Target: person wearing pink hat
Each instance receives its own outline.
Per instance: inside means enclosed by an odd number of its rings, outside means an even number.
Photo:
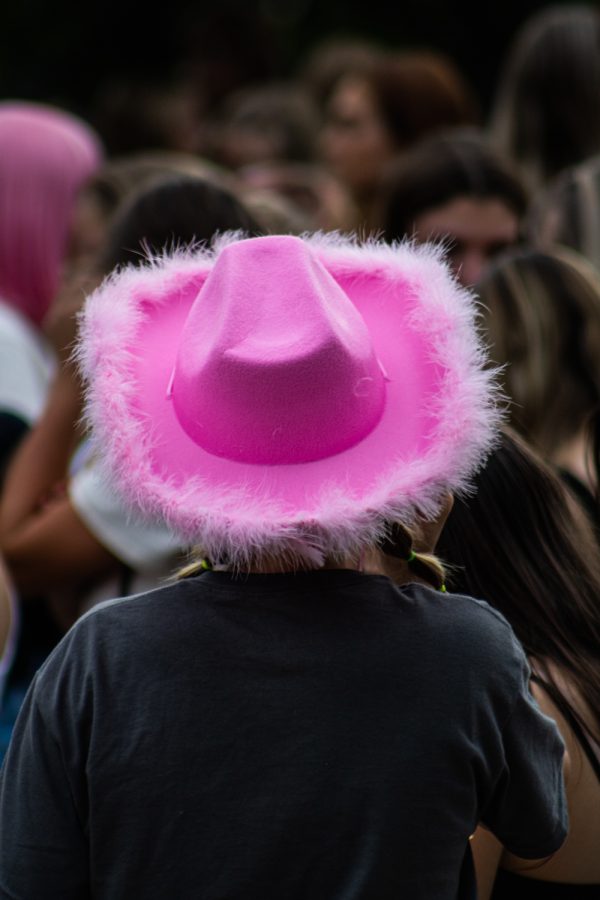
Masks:
[[[481,821],[515,854],[534,859],[555,852],[566,837],[562,743],[554,724],[537,710],[528,691],[529,668],[506,620],[482,602],[444,592],[442,565],[430,554],[454,492],[463,490],[494,443],[499,415],[493,378],[476,335],[473,297],[457,285],[435,249],[290,236],[221,241],[213,250],[182,253],[111,276],[87,301],[78,353],[88,384],[87,414],[108,475],[130,504],[151,519],[164,521],[202,556],[195,573],[153,592],[102,604],[78,621],[41,669],[25,701],[2,772],[0,790],[0,896],[26,898],[278,898],[399,898],[449,900],[476,896],[469,838]],[[386,575],[404,573],[399,587]]]
[[[99,139],[86,123],[65,111],[48,106],[16,101],[0,102],[0,474],[20,439],[39,417],[44,407],[56,366],[55,354],[42,329],[43,320],[58,290],[74,234],[76,202],[78,192],[99,167],[103,155]]]

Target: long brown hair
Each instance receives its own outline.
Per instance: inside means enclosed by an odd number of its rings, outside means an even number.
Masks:
[[[562,4],[545,8],[528,18],[517,34],[500,77],[497,96],[492,116],[492,135],[498,148],[516,161],[530,188],[535,189],[566,167],[576,164],[600,150],[600,14],[594,6],[581,4],[571,5]]]
[[[452,59],[437,51],[406,50],[381,56],[373,67],[364,72],[363,76],[369,84],[386,128],[396,148],[403,150],[425,136],[446,129],[474,123],[478,118],[474,97],[471,88]]]
[[[520,438],[507,432],[476,481],[476,495],[456,502],[442,533],[436,552],[454,569],[448,583],[457,591],[486,600],[507,618],[529,657],[535,660],[545,677],[561,694],[573,714],[587,730],[600,740],[600,556],[597,543],[583,516],[578,515],[558,477]],[[592,730],[583,720],[554,679],[553,666],[566,675],[597,717]]]

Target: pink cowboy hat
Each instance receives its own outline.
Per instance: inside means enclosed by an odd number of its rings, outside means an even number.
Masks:
[[[87,412],[99,454],[127,502],[150,517],[163,519],[188,545],[197,544],[211,558],[243,566],[265,553],[314,558],[349,554],[384,537],[391,522],[411,523],[417,515],[433,516],[447,491],[462,490],[493,444],[499,417],[494,382],[476,333],[474,300],[452,277],[437,247],[397,246],[319,235],[309,238],[278,236],[242,240],[226,237],[212,250],[192,250],[115,273],[89,298],[82,319],[79,358],[88,385]]]

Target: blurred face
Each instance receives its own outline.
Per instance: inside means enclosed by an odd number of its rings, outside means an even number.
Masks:
[[[454,198],[444,205],[427,210],[415,219],[415,230],[418,240],[423,241],[445,239],[449,245],[448,260],[461,283],[466,286],[471,286],[479,280],[487,264],[499,253],[518,241],[519,223],[516,213],[499,198],[475,198],[463,196]]]
[[[379,113],[375,99],[365,81],[355,77],[342,78],[333,93],[329,104],[327,120],[321,135],[321,150],[323,159],[333,173],[357,196],[368,194],[374,187],[386,162],[394,155],[396,149]]]

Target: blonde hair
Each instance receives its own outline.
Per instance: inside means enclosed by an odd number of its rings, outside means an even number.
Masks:
[[[407,565],[413,574],[437,590],[445,590],[446,571],[442,563],[433,553],[419,551],[418,540],[413,530],[399,523],[395,523],[389,527],[386,538],[375,548],[365,548],[380,551],[384,556],[384,566],[386,573],[393,581],[404,581],[404,565]],[[251,569],[268,570],[273,567],[278,570],[319,569],[324,561],[314,560],[313,565],[305,553],[292,559],[288,556],[270,557],[268,561],[257,559]],[[211,562],[205,557],[200,549],[196,548],[191,554],[190,562],[179,569],[174,575],[177,580],[193,577],[213,568]],[[217,568],[230,568],[224,565]],[[328,561],[335,563],[336,559]]]
[[[389,527],[387,538],[381,543],[380,548],[384,555],[384,564],[387,575],[395,581],[402,581],[403,567],[407,563],[411,573],[437,590],[445,590],[446,572],[443,564],[439,558],[432,553],[418,550],[419,542],[416,531],[401,523],[395,523]]]

